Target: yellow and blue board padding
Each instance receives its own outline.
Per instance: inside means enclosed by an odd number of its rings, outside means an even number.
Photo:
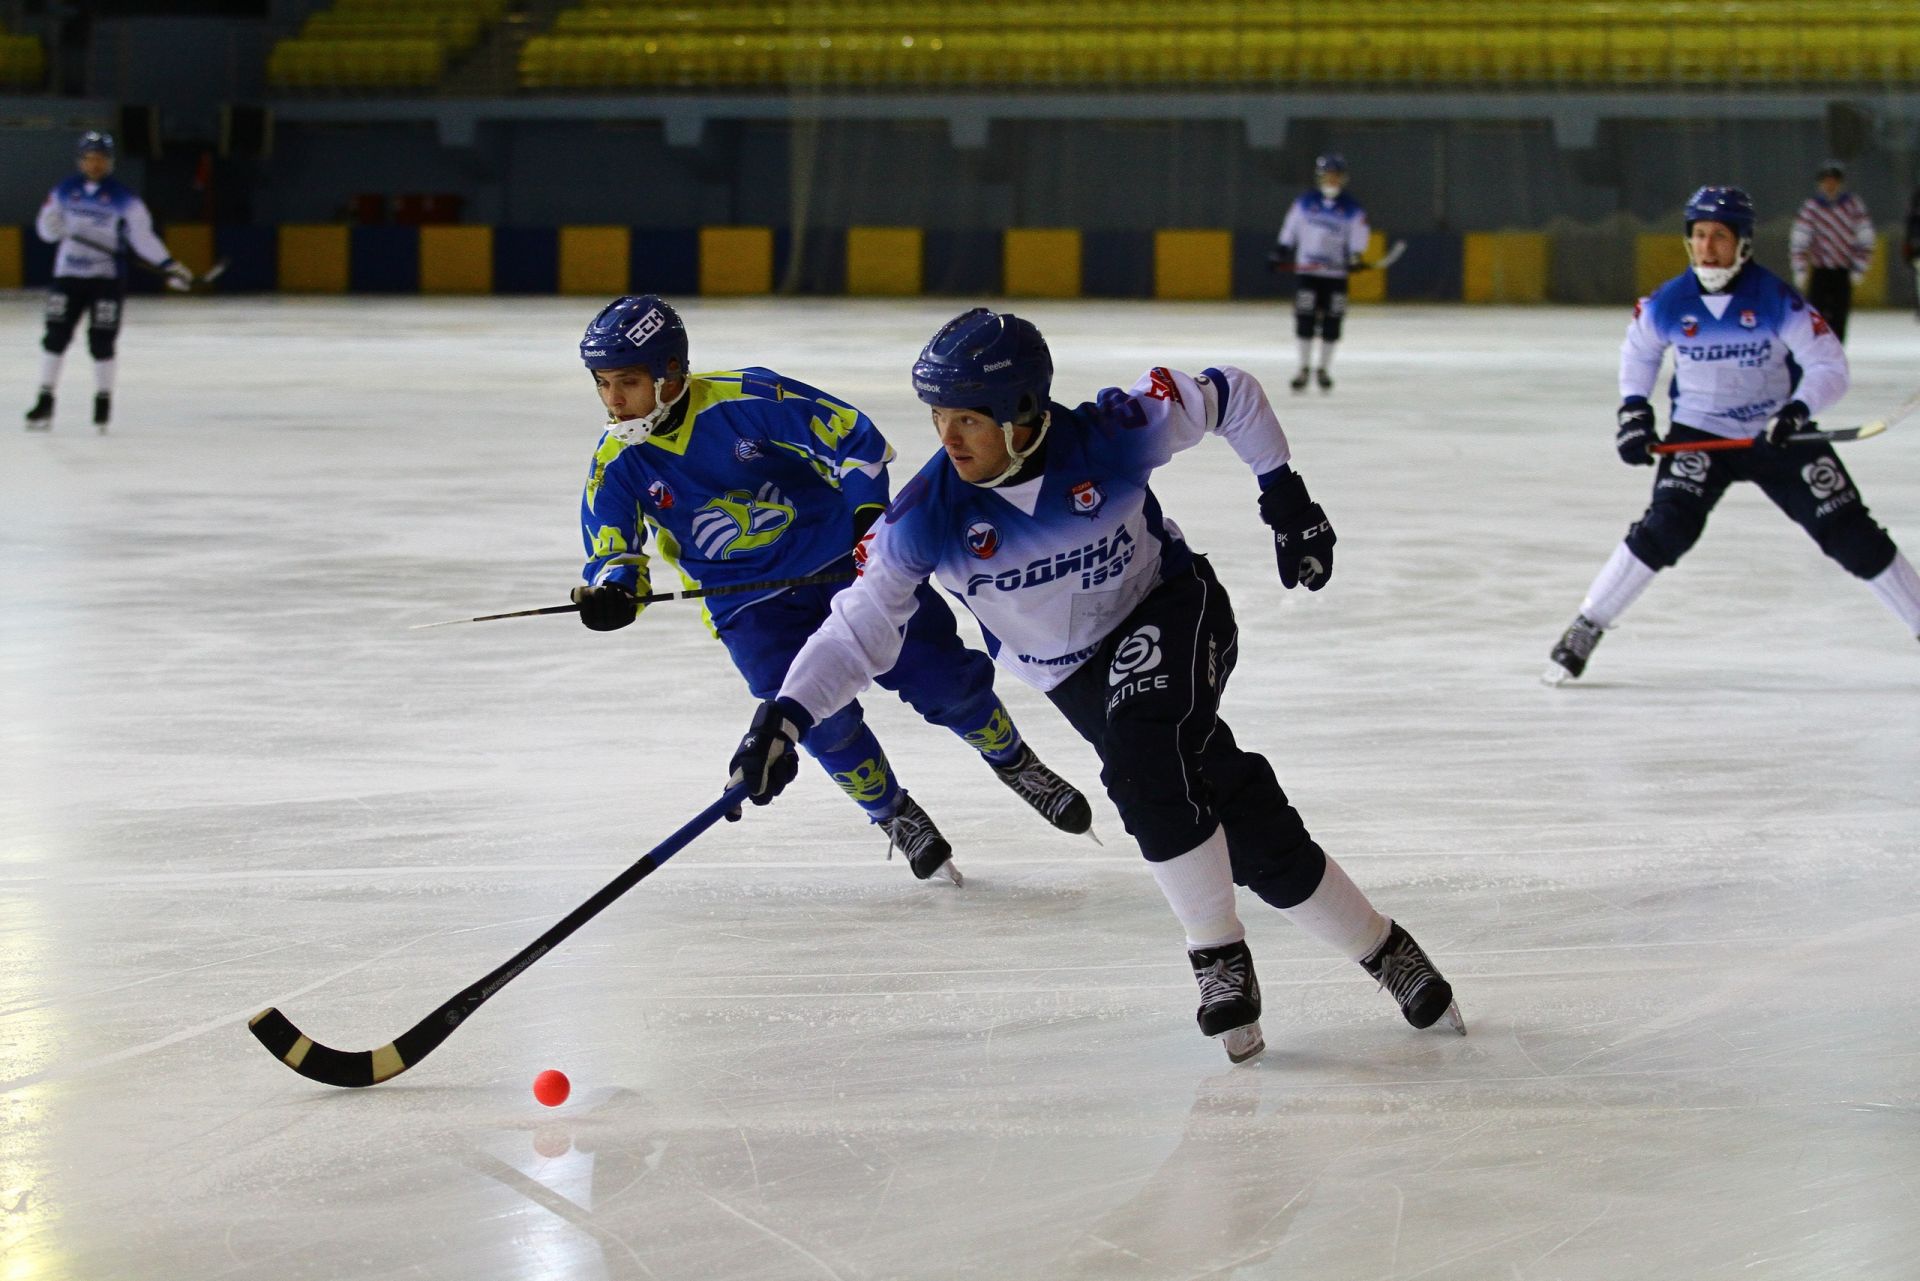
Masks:
[[[220,291],[318,294],[607,296],[652,292],[672,297],[748,297],[790,293],[882,297],[1132,298],[1174,300],[1287,299],[1293,281],[1266,268],[1273,233],[1198,226],[1149,230],[1047,226],[968,230],[876,225],[804,230],[742,224],[643,229],[614,224],[537,227],[471,225],[385,226],[294,224],[266,227],[181,223],[163,229],[180,259],[199,271],[222,257],[229,262]],[[1554,301],[1555,237],[1545,231],[1411,233],[1405,255],[1386,273],[1360,273],[1352,279],[1354,301],[1422,301],[1521,304]],[[1685,268],[1679,235],[1664,233],[1581,241],[1562,250],[1580,255],[1586,278],[1618,281],[1607,293],[1641,292]],[[0,226],[0,288],[42,286],[50,277],[53,253],[28,226]],[[128,287],[150,293],[160,284],[135,272]],[[1376,233],[1372,253],[1384,252],[1389,237]],[[1883,269],[1869,284],[1887,289]]]

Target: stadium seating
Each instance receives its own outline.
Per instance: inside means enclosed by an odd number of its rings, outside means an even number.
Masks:
[[[1011,86],[1045,88],[1379,86],[1633,88],[1646,86],[1769,87],[1908,84],[1920,79],[1920,6],[1905,0],[1473,0],[1444,4],[1413,0],[937,0],[589,0],[559,13],[549,32],[529,40],[521,51],[520,80],[526,89],[766,89],[826,85],[842,88]]]
[[[303,90],[411,89],[433,85],[442,78],[450,60],[475,48],[486,26],[502,17],[506,0],[335,0],[332,6],[309,15],[298,36],[277,41],[268,59],[268,79],[276,88]]]
[[[0,87],[24,90],[38,89],[44,85],[46,77],[46,65],[42,43],[37,37],[11,34],[0,23]]]

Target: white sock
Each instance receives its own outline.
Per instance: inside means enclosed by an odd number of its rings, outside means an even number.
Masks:
[[[96,391],[100,393],[109,393],[113,392],[117,365],[117,360],[109,359],[107,360],[95,360],[94,365]]]
[[[1332,340],[1323,340],[1321,344],[1320,369],[1323,373],[1330,369],[1332,363],[1337,342]]]
[[[1653,579],[1657,571],[1647,566],[1622,541],[1593,581],[1581,606],[1580,613],[1603,629],[1609,627],[1638,597]]]
[[[40,358],[40,386],[50,391],[57,385],[64,359],[64,353],[53,353],[42,350]]]
[[[1170,860],[1148,864],[1170,907],[1184,928],[1189,949],[1216,947],[1244,939],[1244,928],[1237,915],[1230,859],[1223,828],[1218,827],[1203,844]]]
[[[1920,635],[1920,575],[1901,553],[1897,553],[1887,569],[1868,581],[1868,586],[1885,606],[1898,617],[1910,633]]]
[[[1294,907],[1281,909],[1282,913],[1311,936],[1352,959],[1359,960],[1374,952],[1386,938],[1391,926],[1390,920],[1380,914],[1334,859],[1328,855],[1320,884],[1308,899]]]
[[[1307,371],[1311,365],[1313,345],[1313,339],[1309,337],[1298,339],[1299,355],[1299,367],[1302,372]]]

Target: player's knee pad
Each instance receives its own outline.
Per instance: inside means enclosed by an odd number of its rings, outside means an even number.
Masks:
[[[1704,530],[1705,514],[1676,504],[1656,501],[1629,530],[1625,542],[1632,554],[1648,567],[1657,571],[1672,567],[1694,544]]]
[[[89,350],[95,360],[112,360],[115,355],[117,336],[117,329],[90,328],[88,332]]]
[[[1324,874],[1326,859],[1323,849],[1302,828],[1293,843],[1283,846],[1275,841],[1262,840],[1258,851],[1243,855],[1229,828],[1229,841],[1238,880],[1268,904],[1279,909],[1295,908],[1312,896]]]
[[[1337,314],[1330,314],[1322,324],[1321,335],[1324,341],[1330,343],[1338,342],[1342,336],[1343,318]]]
[[[42,344],[43,350],[51,354],[62,354],[67,350],[73,336],[75,327],[71,324],[59,325],[50,322],[46,327]]]
[[[1823,552],[1857,577],[1867,580],[1876,577],[1891,564],[1897,552],[1896,546],[1888,533],[1870,515],[1865,508],[1856,502],[1816,529],[1815,537]]]
[[[812,726],[803,737],[802,744],[810,753],[817,755],[843,750],[857,738],[864,728],[863,710],[857,700]]]

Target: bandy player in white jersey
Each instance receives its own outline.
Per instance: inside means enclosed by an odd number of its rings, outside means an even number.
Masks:
[[[1259,987],[1235,903],[1234,885],[1245,885],[1313,936],[1359,962],[1394,995],[1409,1023],[1424,1029],[1448,1013],[1463,1032],[1450,987],[1407,931],[1382,915],[1308,833],[1264,757],[1241,748],[1217,708],[1239,652],[1232,608],[1206,559],[1189,548],[1148,487],[1152,471],[1211,434],[1223,437],[1261,481],[1260,512],[1273,529],[1282,584],[1324,587],[1332,571],[1333,530],[1290,464],[1290,447],[1258,381],[1234,367],[1213,368],[1196,375],[1153,368],[1129,390],[1110,388],[1074,410],[1048,400],[1053,366],[1046,344],[1031,322],[980,308],[949,321],[923,349],[912,371],[916,393],[929,405],[943,448],[896,497],[881,521],[862,578],[835,598],[830,617],[794,658],[777,697],[763,703],[731,766],[763,805],[795,776],[794,743],[894,663],[918,588],[932,577],[974,612],[998,661],[1049,697],[1103,761],[1102,780],[1182,926],[1201,997],[1197,1023],[1238,1062],[1262,1050]]]
[[[1920,578],[1867,508],[1831,443],[1791,439],[1808,430],[1813,414],[1836,402],[1849,387],[1849,369],[1843,348],[1818,311],[1781,278],[1750,260],[1755,211],[1744,190],[1711,185],[1698,190],[1686,205],[1685,222],[1691,268],[1637,303],[1621,352],[1617,450],[1628,465],[1652,465],[1656,418],[1649,400],[1666,349],[1675,350],[1669,442],[1754,441],[1752,448],[1671,453],[1660,457],[1650,505],[1592,583],[1578,615],[1553,649],[1544,679],[1552,685],[1581,675],[1596,643],[1662,570],[1674,564],[1697,542],[1716,503],[1735,480],[1751,480],[1845,569],[1863,580],[1911,634],[1920,634]]]
[[[1278,234],[1274,261],[1291,260],[1296,278],[1295,307],[1296,334],[1299,348],[1299,369],[1289,385],[1295,391],[1304,391],[1313,373],[1322,391],[1332,391],[1330,370],[1347,311],[1349,274],[1366,250],[1371,234],[1365,209],[1347,190],[1347,164],[1338,152],[1318,156],[1315,166],[1315,189],[1302,194],[1291,205]],[[1321,339],[1318,371],[1312,369],[1315,334]]]

